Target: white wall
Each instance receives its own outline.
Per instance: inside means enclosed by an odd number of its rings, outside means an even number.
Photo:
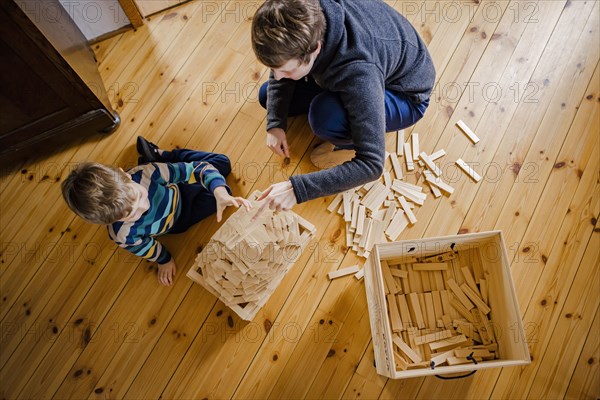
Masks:
[[[88,40],[94,39],[105,34],[115,31],[131,23],[130,22],[121,7],[117,0],[58,0],[83,33]]]

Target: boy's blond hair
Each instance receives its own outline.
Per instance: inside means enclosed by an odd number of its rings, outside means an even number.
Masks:
[[[130,214],[136,198],[135,194],[130,184],[131,179],[120,169],[93,162],[86,162],[78,165],[62,183],[62,194],[70,209],[83,219],[92,223],[101,224],[110,224],[119,220]]]
[[[303,65],[309,61],[311,53],[317,50],[318,44],[324,37],[326,26],[326,20],[318,0],[266,0],[258,9],[253,18],[252,27],[252,45],[256,56],[261,63],[270,68],[278,68],[293,59],[299,59]]]

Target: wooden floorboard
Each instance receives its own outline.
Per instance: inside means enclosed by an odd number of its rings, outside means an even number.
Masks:
[[[533,362],[526,367],[484,370],[460,381],[442,381],[432,377],[393,381],[376,374],[364,284],[351,277],[328,281],[327,272],[364,262],[345,246],[343,218],[325,211],[332,196],[299,205],[294,210],[317,226],[317,236],[252,322],[243,321],[210,294],[184,276],[197,253],[219,227],[214,217],[206,219],[186,233],[161,239],[174,255],[179,269],[175,284],[170,289],[158,286],[155,266],[127,254],[110,242],[105,229],[76,219],[61,199],[60,182],[77,162],[92,160],[127,167],[136,163],[135,138],[140,133],[164,148],[187,147],[228,154],[233,168],[227,182],[237,194],[247,196],[293,174],[315,171],[308,156],[316,143],[305,117],[292,118],[288,135],[292,156],[288,166],[265,147],[265,113],[257,101],[257,90],[269,72],[255,60],[250,44],[250,16],[257,6],[236,0],[222,0],[210,5],[193,1],[149,17],[143,27],[120,34],[92,46],[110,99],[124,121],[117,132],[101,140],[83,140],[76,146],[65,146],[51,156],[25,160],[19,170],[1,178],[0,275],[0,397],[11,398],[360,398],[598,398],[599,227],[600,91],[599,1],[483,1],[460,5],[460,14],[438,2],[390,1],[386,3],[406,14],[430,48],[437,72],[436,90],[424,118],[406,132],[419,132],[422,150],[429,152],[444,148],[448,154],[441,161],[445,173],[451,173],[455,158],[477,163],[475,169],[486,178],[478,185],[463,177],[452,182],[456,194],[416,207],[417,224],[401,234],[402,239],[503,229]],[[483,139],[476,146],[467,141],[454,124],[461,118]],[[386,137],[388,152],[396,149],[395,133]],[[497,98],[482,89],[487,85],[501,89]],[[421,182],[414,173],[406,181]]]

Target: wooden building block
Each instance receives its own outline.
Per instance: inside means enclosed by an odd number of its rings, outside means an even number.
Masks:
[[[437,290],[443,290],[446,288],[445,283],[445,281],[443,277],[443,271],[432,271],[432,274],[434,278],[436,291]]]
[[[383,174],[384,182],[384,183],[387,188],[391,188],[392,183],[392,179],[389,172],[390,171],[384,170]]]
[[[400,158],[403,154],[403,145],[405,141],[405,129],[397,131],[397,141],[396,152]]]
[[[366,214],[366,208],[362,205],[360,205],[359,208],[358,212],[357,221],[356,235],[363,235],[364,231],[365,220]]]
[[[421,312],[421,314],[425,324],[425,328],[423,329],[428,329],[430,328],[428,323],[426,306],[424,298],[424,293],[422,292],[418,292],[417,295],[418,300]]]
[[[447,362],[448,357],[450,357],[454,356],[454,350],[449,350],[444,352],[432,354],[432,357],[430,361],[434,363],[434,367],[435,366],[441,365]]]
[[[358,280],[359,280],[363,279],[364,275],[364,269],[360,269],[359,271],[354,274],[355,278]]]
[[[358,265],[354,265],[349,267],[340,269],[335,271],[332,271],[328,273],[329,279],[334,279],[348,275],[354,274],[359,271],[359,269]]]
[[[327,209],[327,211],[332,212],[336,211],[342,201],[343,195],[344,194],[340,193],[336,195],[330,204]]]
[[[418,345],[424,344],[437,341],[443,340],[449,338],[453,335],[451,330],[445,330],[437,332],[415,337],[415,343]]]
[[[409,327],[413,324],[412,320],[406,299],[405,295],[401,294],[400,294],[396,296],[402,322],[403,322],[403,330],[407,329]]]
[[[370,182],[369,182],[363,185],[363,189],[367,192],[379,181],[375,180]]]
[[[459,120],[456,124],[460,129],[474,144],[478,143],[480,139],[477,136],[462,120]]]
[[[412,149],[413,160],[416,161],[419,159],[420,148],[419,143],[419,137],[418,133],[412,133],[411,135]]]
[[[394,350],[394,358],[395,362],[396,370],[399,370],[403,371],[408,369],[408,363],[398,352]]]
[[[447,281],[447,285],[452,291],[456,297],[463,305],[467,310],[470,310],[476,306],[472,303],[459,286],[454,279],[448,279]]]
[[[431,154],[429,157],[432,161],[434,161],[446,155],[446,153],[444,149],[441,149]]]
[[[442,314],[442,321],[445,329],[451,329],[453,326],[452,321],[449,315],[444,314],[443,316]]]
[[[470,311],[473,317],[473,324],[477,329],[482,339],[483,344],[486,345],[495,342],[495,337],[492,325],[486,315],[479,309],[476,308]]]
[[[479,182],[482,178],[478,173],[469,166],[466,162],[459,158],[459,159],[456,160],[456,164],[472,179],[476,182]]]
[[[364,250],[367,242],[372,222],[372,219],[368,217],[365,217],[364,227],[363,232],[363,234],[360,239],[358,246],[362,249]],[[357,231],[358,233],[358,228]]]
[[[422,192],[423,190],[422,186],[412,184],[398,179],[394,179],[392,182],[392,186],[404,187],[417,192]]]
[[[476,329],[472,323],[461,320],[453,320],[453,324],[456,328],[456,332],[463,334],[467,337],[472,339],[480,343],[483,343],[482,339],[478,333],[477,333]]]
[[[352,223],[348,222],[346,224],[346,247],[352,247],[353,241],[353,234],[351,230],[351,224]]]
[[[428,292],[432,290],[431,288],[429,276],[429,272],[427,271],[418,271],[421,279],[422,290],[425,292]]]
[[[351,219],[350,230],[352,233],[356,232],[357,225],[358,221],[358,213],[360,205],[360,200],[356,199],[355,199],[352,204],[352,215]]]
[[[390,317],[391,326],[393,332],[400,332],[403,327],[402,322],[395,295],[390,293],[386,296],[387,300]]]
[[[420,305],[417,293],[409,293],[407,296],[407,300],[413,323],[420,329],[425,329],[425,321],[422,314]]]
[[[426,193],[415,191],[405,187],[399,185],[393,184],[391,189],[396,192],[401,196],[404,196],[414,203],[419,205],[423,205],[427,197]]]
[[[404,146],[404,153],[406,166],[408,171],[413,171],[414,169],[413,157],[411,147],[409,143],[405,143]]]
[[[392,334],[392,341],[401,351],[403,353],[410,358],[413,362],[418,363],[422,362],[422,360],[420,356],[396,334]]]
[[[400,196],[399,199],[400,204],[410,223],[413,224],[417,222],[416,216],[414,214],[406,201],[403,196]]]
[[[421,152],[419,155],[420,158],[431,172],[433,172],[437,177],[441,176],[442,172],[437,166],[429,157],[425,152]]]
[[[435,198],[438,198],[442,196],[442,194],[438,187],[434,185],[429,182],[426,182]]]
[[[380,182],[377,182],[365,197],[361,200],[363,205],[369,210],[373,212],[379,209],[387,197],[389,190],[385,185]]]
[[[416,271],[436,271],[447,270],[448,268],[448,264],[444,262],[440,263],[416,263],[412,265],[413,269]]]
[[[429,346],[432,352],[441,352],[445,351],[459,347],[463,347],[467,342],[467,338],[463,335],[459,335],[457,336],[453,336],[449,338],[438,341],[428,343]]]
[[[392,163],[392,166],[397,180],[398,179],[402,179],[403,177],[401,165],[399,160],[396,154],[395,153],[391,153],[390,155],[390,159]]]
[[[449,194],[451,194],[454,192],[454,188],[442,181],[443,180],[439,177],[434,176],[431,172],[430,172],[426,170],[424,172],[426,176],[426,180],[432,184],[436,186],[441,190]]]
[[[469,310],[458,300],[454,297],[450,298],[450,303],[453,309],[455,310],[463,317],[468,321],[474,324],[475,324],[475,320],[473,316]]]
[[[462,266],[461,271],[464,277],[466,284],[472,289],[479,295],[479,291],[474,278],[469,267],[463,267]]]
[[[411,292],[410,287],[410,283],[409,285],[408,279],[400,279],[400,284],[404,293],[409,293]],[[400,268],[403,271],[408,275],[408,270],[406,269],[406,265],[401,265]]]
[[[393,219],[390,223],[386,231],[385,232],[388,237],[391,241],[395,241],[408,225],[409,221],[404,212],[399,209],[396,213]]]
[[[468,285],[464,284],[463,283],[460,287],[462,290],[467,296],[475,305],[475,306],[485,314],[488,314],[491,310],[487,305],[479,296],[476,292],[471,289]]]
[[[422,357],[424,356],[423,346],[420,346],[416,345],[415,340],[416,335],[417,337],[418,328],[416,326],[410,327],[407,330],[408,342],[404,343],[408,343],[410,347]]]
[[[487,280],[483,279],[480,279],[479,282],[479,287],[481,294],[482,299],[485,303],[489,305],[488,298],[488,291]]]
[[[434,308],[435,316],[436,320],[441,320],[442,316],[444,315],[442,306],[440,293],[438,290],[434,290],[431,294],[432,294]]]
[[[427,319],[426,318],[427,327],[431,329],[435,329],[437,324],[436,323],[435,311],[434,309],[433,298],[431,292],[427,292],[423,294],[425,302],[425,306]]]
[[[394,280],[387,262],[386,261],[382,261],[380,262],[381,266],[381,269],[383,277],[387,287],[392,294],[401,293],[402,291],[401,287],[397,285],[396,281]]]
[[[391,271],[392,276],[404,279],[407,279],[408,277],[408,272],[395,268],[390,268],[390,273]]]
[[[386,210],[383,219],[384,225],[384,229],[386,232],[392,220],[395,215],[397,208],[396,203],[394,202],[389,205],[389,206]]]

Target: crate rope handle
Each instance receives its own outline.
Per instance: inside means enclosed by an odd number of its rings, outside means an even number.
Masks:
[[[468,377],[474,374],[475,374],[476,370],[474,370],[467,374],[459,376],[450,377],[446,377],[439,375],[435,375],[435,377],[444,380],[449,380],[460,379]],[[466,357],[469,361],[470,360],[476,365],[478,364],[477,360],[473,357],[473,352]],[[435,362],[431,361],[430,365],[431,369],[435,369]]]

